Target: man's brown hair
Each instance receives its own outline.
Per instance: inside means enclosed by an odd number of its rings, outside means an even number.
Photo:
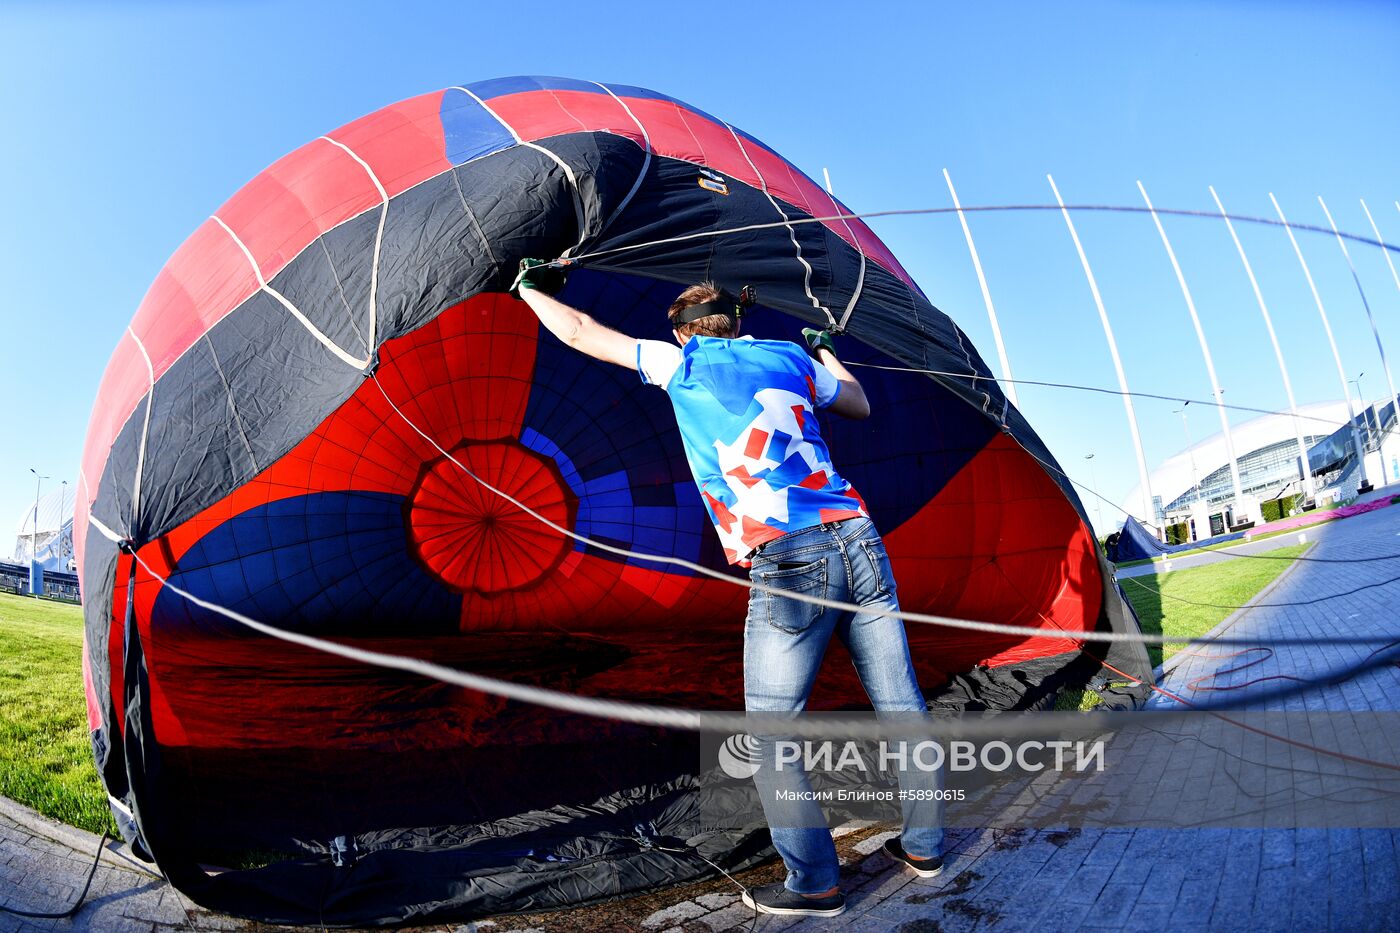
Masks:
[[[686,288],[670,306],[667,313],[677,333],[684,337],[703,336],[728,338],[732,336],[737,325],[736,319],[723,313],[711,314],[688,323],[675,325],[676,318],[685,310],[696,305],[720,300],[723,295],[713,282],[705,282]]]

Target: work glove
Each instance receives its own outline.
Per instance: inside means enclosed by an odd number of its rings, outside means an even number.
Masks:
[[[521,289],[536,290],[553,296],[564,287],[567,276],[567,266],[565,262],[527,258],[520,261],[518,273],[508,293],[519,299]]]
[[[819,350],[826,349],[834,354],[834,342],[830,331],[825,329],[803,328],[802,334],[806,342],[809,352],[814,358],[818,357]]]

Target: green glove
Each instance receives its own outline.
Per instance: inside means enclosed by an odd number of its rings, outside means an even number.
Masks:
[[[819,350],[826,349],[835,355],[834,342],[831,334],[827,329],[803,328],[802,334],[807,344],[810,353],[814,358],[818,356]]]
[[[563,263],[527,258],[520,261],[518,274],[508,293],[519,299],[521,289],[535,290],[552,295],[561,290],[566,282],[567,273]]]

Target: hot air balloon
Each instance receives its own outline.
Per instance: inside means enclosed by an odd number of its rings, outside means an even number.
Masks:
[[[653,90],[560,78],[513,77],[435,91],[387,107],[305,144],[255,177],[191,234],[156,277],[104,373],[88,429],[74,526],[86,608],[85,681],[96,761],[115,808],[176,886],[207,907],[276,922],[368,923],[435,919],[575,904],[699,877],[713,869],[690,853],[647,844],[647,835],[680,840],[715,863],[738,867],[768,855],[765,831],[701,829],[691,802],[696,766],[694,736],[546,710],[282,642],[207,608],[216,604],[280,629],[577,694],[714,710],[740,708],[743,587],[646,558],[665,554],[723,571],[728,567],[689,472],[668,400],[627,371],[591,361],[554,341],[506,290],[522,256],[577,258],[562,299],[637,337],[668,338],[665,308],[684,286],[706,279],[759,295],[745,328],[760,337],[793,338],[804,324],[842,327],[846,359],[902,369],[860,371],[876,415],[822,428],[842,473],[861,493],[890,550],[905,609],[1037,628],[1030,638],[911,624],[909,636],[922,683],[935,705],[1013,707],[1044,702],[1061,683],[1087,680],[1105,658],[1134,676],[1151,677],[1140,647],[1094,647],[1075,637],[1086,630],[1136,630],[1072,488],[1032,429],[991,380],[929,376],[909,369],[991,376],[971,342],[923,293],[866,224],[769,147],[721,120]],[[834,647],[812,707],[859,708],[865,696]]]

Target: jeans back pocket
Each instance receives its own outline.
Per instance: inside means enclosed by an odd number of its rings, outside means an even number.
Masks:
[[[853,601],[863,605],[885,599],[895,592],[896,586],[890,562],[882,540],[861,540],[858,545],[866,560],[869,577],[865,573],[857,572],[853,584]]]
[[[763,615],[770,626],[791,634],[797,634],[808,628],[825,609],[820,605],[785,597],[783,593],[789,592],[823,599],[827,598],[828,577],[826,556],[807,563],[786,562],[776,563],[770,568],[755,571],[756,582],[778,592],[760,592],[765,605]]]

